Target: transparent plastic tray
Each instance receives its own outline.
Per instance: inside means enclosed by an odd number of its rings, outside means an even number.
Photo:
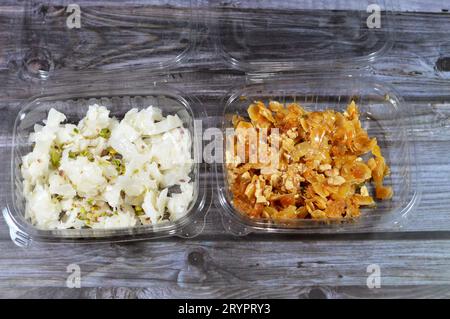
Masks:
[[[145,2],[141,1],[127,1],[123,3],[111,0],[103,1],[59,1],[55,3],[39,0],[26,0],[24,4],[24,15],[21,45],[24,57],[23,71],[25,77],[36,77],[44,79],[64,69],[64,73],[90,70],[99,72],[123,70],[133,71],[137,68],[145,68],[148,72],[175,67],[191,54],[196,47],[198,25],[196,0],[178,1],[170,0]],[[79,26],[71,16],[76,8],[68,6],[78,6],[80,15]]]
[[[193,176],[196,198],[185,217],[174,223],[117,230],[66,230],[44,231],[36,229],[24,219],[19,166],[21,156],[32,149],[27,140],[34,124],[45,118],[50,107],[54,107],[69,115],[70,120],[77,121],[84,116],[89,103],[94,101],[110,106],[119,118],[132,107],[143,107],[155,103],[167,113],[178,113],[188,129],[195,130],[193,120],[205,118],[206,112],[197,100],[169,86],[156,84],[144,90],[127,89],[135,85],[129,76],[135,72],[151,73],[155,83],[166,81],[170,70],[191,57],[200,41],[200,24],[206,17],[211,48],[232,67],[246,71],[246,80],[260,82],[237,88],[224,103],[223,129],[229,127],[231,114],[245,114],[249,101],[255,99],[287,101],[296,101],[311,109],[335,108],[341,111],[352,97],[356,99],[365,117],[363,121],[371,136],[376,136],[393,171],[387,183],[394,187],[394,198],[390,201],[380,202],[375,210],[363,210],[361,219],[351,221],[334,220],[326,223],[310,220],[274,224],[246,218],[233,208],[225,179],[226,171],[222,165],[214,165],[224,227],[232,234],[243,235],[252,232],[295,232],[326,233],[396,229],[402,225],[421,196],[416,181],[414,150],[402,121],[413,111],[391,87],[357,75],[350,77],[336,75],[335,68],[345,75],[346,70],[367,65],[388,50],[393,43],[394,21],[391,15],[392,5],[390,0],[334,1],[264,1],[264,9],[257,0],[240,1],[156,0],[149,1],[133,0],[121,3],[111,0],[104,2],[80,1],[82,28],[70,29],[66,26],[68,14],[65,10],[70,1],[61,1],[55,4],[40,0],[26,0],[24,8],[24,21],[20,36],[23,59],[19,75],[25,80],[32,78],[47,79],[51,81],[29,81],[30,85],[46,87],[52,85],[67,87],[67,94],[37,96],[19,108],[14,130],[11,163],[11,190],[3,211],[13,242],[25,247],[34,241],[53,242],[74,241],[78,242],[123,241],[174,236],[191,237],[202,232],[205,217],[211,201],[212,190],[208,188],[209,166],[196,164]],[[93,74],[125,81],[121,91],[102,90],[89,81]],[[369,5],[380,7],[380,28],[368,28]],[[69,93],[74,78],[93,90]],[[200,136],[194,135],[194,147],[203,143]],[[200,156],[193,147],[196,163],[200,163]],[[285,70],[297,75],[282,75]]]
[[[33,241],[44,242],[57,242],[68,241],[87,242],[110,241],[124,241],[154,238],[171,236],[192,237],[200,233],[204,226],[204,220],[211,201],[210,189],[206,188],[207,167],[201,164],[199,151],[202,143],[194,120],[205,116],[201,103],[177,90],[166,86],[156,84],[148,89],[139,91],[127,90],[123,92],[117,91],[103,91],[74,93],[34,98],[20,107],[14,126],[11,160],[11,193],[3,210],[3,215],[10,229],[11,238],[18,246],[29,246]],[[171,114],[177,114],[183,122],[184,126],[190,130],[193,140],[192,155],[195,161],[194,168],[191,177],[194,184],[194,198],[188,209],[187,214],[178,221],[138,227],[108,230],[88,229],[40,230],[29,223],[24,217],[24,208],[25,202],[22,192],[22,180],[19,166],[21,162],[21,157],[32,150],[32,146],[28,141],[29,134],[34,130],[34,125],[46,119],[49,109],[54,108],[64,113],[67,117],[69,122],[75,123],[85,116],[88,106],[95,103],[109,107],[112,115],[120,119],[132,107],[140,109],[151,105],[161,108],[164,115]]]
[[[211,22],[216,33],[214,40],[218,52],[232,67],[253,72],[311,69],[319,67],[332,69],[348,65],[367,64],[390,48],[393,42],[394,21],[391,16],[392,6],[390,0],[337,1],[326,0],[324,1],[296,1],[292,2],[264,1],[264,8],[260,8],[257,1],[227,1],[225,5],[220,1],[212,1]]]
[[[420,193],[417,187],[414,148],[409,142],[406,126],[402,124],[407,116],[413,112],[393,89],[383,84],[374,82],[368,78],[335,76],[324,74],[320,76],[281,78],[244,86],[233,92],[225,103],[222,127],[224,135],[227,128],[232,128],[232,116],[237,114],[248,118],[246,111],[250,102],[255,100],[289,102],[298,102],[309,110],[323,110],[329,108],[342,112],[353,98],[360,108],[363,127],[367,130],[370,136],[376,137],[392,173],[386,180],[386,184],[393,187],[394,195],[391,200],[377,201],[376,208],[362,208],[361,217],[355,220],[339,219],[323,221],[313,220],[299,220],[274,223],[263,220],[251,219],[234,208],[226,177],[227,171],[225,164],[216,164],[218,198],[222,208],[224,228],[235,235],[243,235],[253,232],[281,232],[300,233],[304,232],[325,233],[383,230],[390,230],[401,227],[409,213],[416,204]]]

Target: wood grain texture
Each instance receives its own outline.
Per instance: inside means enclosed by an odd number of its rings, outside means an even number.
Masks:
[[[226,288],[207,289],[207,287],[199,291],[191,289],[185,289],[169,284],[162,288],[134,288],[126,287],[104,288],[82,288],[78,289],[60,288],[56,289],[52,288],[16,288],[6,291],[0,292],[0,297],[9,298],[47,298],[52,299],[56,298],[75,299],[81,298],[96,299],[150,299],[173,298],[185,299],[198,298],[213,298],[234,299],[243,297],[260,299],[283,298],[316,299],[362,298],[449,298],[450,286],[414,286],[384,287],[381,289],[369,289],[358,286],[341,286],[333,289],[318,287],[299,287],[291,286],[278,289],[257,286],[253,287],[236,285],[231,285]]]
[[[399,242],[395,240],[360,240],[356,239],[336,240],[314,240],[292,237],[280,240],[273,237],[250,236],[244,240],[218,238],[214,241],[180,240],[163,240],[156,242],[145,242],[114,244],[99,244],[94,246],[72,245],[37,246],[25,251],[19,250],[8,242],[0,244],[2,251],[0,271],[0,288],[53,287],[64,287],[68,276],[67,267],[72,264],[80,265],[81,272],[81,286],[85,288],[104,287],[147,287],[162,289],[171,283],[172,287],[200,292],[206,289],[226,289],[229,285],[272,288],[293,286],[298,287],[327,287],[332,290],[337,286],[365,286],[368,277],[367,266],[374,264],[379,265],[381,272],[381,285],[390,286],[417,285],[450,285],[448,266],[450,262],[447,252],[449,248],[449,240],[404,240]],[[46,250],[46,256],[42,257],[42,249]]]
[[[416,111],[407,117],[405,124],[410,133],[409,138],[417,150],[417,161],[423,195],[420,203],[401,232],[390,232],[380,229],[372,233],[333,235],[253,235],[235,238],[225,232],[221,224],[220,208],[213,206],[209,212],[204,233],[193,240],[169,239],[146,242],[88,245],[34,245],[29,249],[18,249],[10,240],[5,220],[0,220],[0,297],[101,298],[205,298],[348,297],[449,297],[450,293],[450,166],[449,162],[450,150],[450,70],[442,69],[442,59],[450,57],[450,15],[443,11],[448,1],[402,1],[397,1],[402,13],[396,13],[396,43],[387,55],[358,71],[377,80],[391,84],[403,97],[407,105]],[[102,2],[89,2],[88,21],[91,27],[74,36],[64,29],[61,3],[53,6],[51,2],[25,1],[26,7],[10,1],[0,3],[0,111],[0,162],[4,164],[0,172],[0,199],[3,203],[9,194],[9,162],[13,122],[21,103],[32,96],[96,88],[116,89],[125,87],[144,88],[156,81],[163,81],[199,98],[207,109],[211,125],[218,124],[223,111],[221,99],[233,88],[252,81],[251,77],[229,67],[211,48],[211,38],[217,37],[216,28],[200,19],[197,43],[190,57],[170,72],[151,72],[145,67],[154,59],[145,59],[150,51],[146,44],[163,21],[152,19],[136,20],[121,1],[111,1],[116,7],[101,11]],[[24,75],[23,63],[30,49],[43,45],[50,49],[54,70],[47,81],[34,80]],[[82,289],[66,289],[67,266],[75,263],[81,267]],[[372,263],[381,267],[382,289],[367,289],[367,267]],[[245,1],[246,6],[259,9],[272,8],[274,1]],[[178,39],[177,28],[180,24],[171,23],[165,31],[168,39]],[[168,2],[161,1],[169,16],[183,16],[185,11],[167,7]],[[141,12],[151,18],[151,12],[143,1],[130,1],[127,5],[145,7]],[[24,26],[24,8],[33,10],[29,20]],[[103,16],[104,27],[96,27],[95,15]],[[122,69],[117,66],[131,60],[130,69]],[[215,180],[211,177],[206,187],[215,187]],[[41,26],[43,2],[46,23]],[[295,5],[296,1],[284,1],[284,6]],[[114,31],[119,31],[114,41],[109,42]],[[126,28],[140,23],[145,24],[140,28]],[[136,52],[126,53],[130,48],[137,48]],[[347,70],[333,70],[344,75]],[[19,37],[14,30],[23,30]],[[305,5],[316,3],[304,1]]]

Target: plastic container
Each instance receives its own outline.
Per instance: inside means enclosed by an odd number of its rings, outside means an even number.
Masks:
[[[408,133],[404,124],[406,117],[413,112],[397,93],[389,87],[366,78],[350,76],[346,77],[325,74],[313,76],[303,77],[279,78],[245,86],[233,92],[224,105],[224,113],[222,128],[225,135],[225,129],[233,127],[231,120],[233,115],[237,114],[248,118],[246,111],[250,102],[256,100],[261,100],[266,103],[272,100],[283,102],[297,102],[309,110],[322,110],[329,108],[342,112],[353,98],[360,108],[362,124],[371,137],[376,137],[392,173],[386,180],[386,185],[393,186],[394,194],[392,200],[378,201],[375,209],[366,208],[362,209],[360,218],[353,220],[339,219],[323,221],[313,220],[298,220],[273,223],[266,220],[251,219],[238,211],[233,207],[226,176],[227,172],[225,164],[216,164],[219,201],[223,209],[223,224],[228,231],[236,235],[243,235],[253,232],[278,232],[301,233],[305,232],[324,233],[372,231],[376,229],[390,230],[400,227],[418,200],[420,192],[417,188],[414,150],[408,139]]]
[[[59,242],[68,241],[87,242],[110,241],[125,241],[172,236],[193,237],[203,230],[206,211],[208,210],[211,198],[210,189],[205,187],[207,167],[201,164],[199,150],[202,142],[198,132],[198,128],[194,120],[199,119],[205,116],[200,102],[170,87],[156,84],[148,89],[139,91],[128,90],[122,91],[106,91],[84,92],[34,98],[20,107],[14,126],[11,160],[11,193],[3,210],[3,215],[9,227],[12,240],[19,246],[29,246],[33,241],[44,242]],[[177,114],[183,122],[184,126],[190,130],[193,140],[192,155],[195,161],[194,167],[191,176],[194,183],[194,198],[188,209],[187,214],[177,221],[145,226],[111,230],[84,229],[44,230],[37,229],[23,217],[25,201],[22,192],[22,180],[19,165],[21,161],[21,157],[32,150],[32,146],[28,141],[28,137],[34,128],[34,124],[42,122],[46,117],[50,108],[54,108],[66,114],[69,122],[77,122],[87,113],[88,104],[98,103],[107,107],[111,110],[111,115],[121,118],[130,109],[134,107],[140,109],[151,105],[161,108],[164,115],[171,114]]]
[[[169,86],[157,83],[165,82],[170,69],[180,65],[196,48],[199,20],[196,0],[181,1],[157,0],[147,3],[136,1],[121,3],[114,1],[95,2],[83,1],[77,4],[70,1],[64,1],[54,4],[39,0],[32,0],[24,2],[24,16],[20,39],[23,62],[18,74],[24,80],[46,92],[57,93],[37,96],[20,106],[14,126],[11,160],[11,194],[7,194],[7,200],[2,212],[9,227],[12,240],[19,246],[27,246],[34,242],[61,242],[72,241],[89,243],[103,241],[112,242],[165,237],[169,236],[192,237],[200,233],[204,226],[204,220],[211,201],[211,190],[205,187],[208,167],[200,164],[201,135],[197,132],[201,129],[194,121],[205,118],[205,111],[199,101]],[[107,106],[116,117],[120,118],[132,107],[142,108],[153,105],[161,108],[165,115],[177,113],[193,136],[193,156],[196,162],[192,175],[195,187],[194,198],[185,217],[179,220],[155,225],[113,230],[74,229],[62,230],[40,230],[31,225],[24,217],[24,199],[22,193],[22,181],[18,167],[22,156],[32,150],[27,138],[34,125],[46,118],[48,111],[52,106],[67,115],[70,122],[78,122],[86,113],[88,104],[96,103]],[[148,74],[147,83],[154,83],[147,88],[134,82],[133,73],[140,71]],[[77,12],[80,17],[77,23]]]
[[[337,219],[324,221],[312,220],[283,221],[275,223],[264,220],[251,219],[237,211],[233,206],[226,177],[227,173],[224,164],[216,164],[218,198],[222,211],[223,223],[226,230],[236,235],[244,235],[252,232],[317,233],[358,232],[380,230],[387,231],[401,227],[418,200],[420,192],[417,188],[414,150],[408,141],[406,118],[413,110],[402,102],[402,97],[391,88],[370,79],[368,65],[383,54],[392,46],[394,39],[394,21],[391,15],[393,8],[390,0],[370,0],[341,2],[327,0],[317,1],[274,2],[272,7],[260,8],[258,2],[252,1],[246,2],[232,1],[225,4],[214,1],[210,21],[215,27],[216,36],[214,42],[217,52],[232,67],[245,71],[247,75],[247,84],[232,91],[224,100],[224,114],[222,129],[232,128],[231,118],[235,113],[247,117],[247,107],[252,100],[291,102],[296,101],[311,111],[332,108],[342,112],[352,98],[357,102],[362,113],[362,121],[369,134],[377,138],[392,172],[385,184],[393,186],[394,196],[392,200],[377,202],[377,209],[362,209],[361,217],[354,220]]]
[[[213,1],[211,18],[216,34],[214,41],[218,52],[232,67],[251,72],[269,72],[289,70],[322,69],[328,70],[359,65],[365,65],[385,52],[392,46],[393,40],[394,21],[391,17],[392,6],[390,0],[334,1],[325,0],[323,1],[313,1],[273,2],[273,7],[267,7],[271,2],[265,2],[261,9],[256,1],[227,1],[226,5],[218,1]]]
[[[112,0],[88,2],[84,1],[77,3],[65,0],[53,4],[40,0],[25,1],[23,29],[21,35],[21,42],[24,58],[23,77],[46,79],[52,74],[62,71],[65,75],[82,71],[106,72],[111,71],[135,71],[139,68],[144,68],[149,72],[164,70],[178,66],[184,60],[196,49],[198,30],[198,20],[197,0],[178,1],[174,0],[152,1],[147,3],[140,1],[129,1],[121,3]],[[78,12],[80,19],[75,19]]]
[[[333,0],[309,1],[265,2],[270,8],[259,8],[259,1],[228,1],[210,0],[208,10],[200,11],[196,0],[188,1],[156,0],[149,3],[134,1],[121,4],[111,0],[104,3],[86,1],[81,4],[82,28],[68,28],[65,7],[50,5],[38,0],[26,1],[24,24],[20,41],[23,53],[22,79],[38,79],[38,86],[55,85],[70,89],[74,78],[85,87],[93,87],[99,90],[36,97],[20,107],[14,129],[11,174],[11,193],[3,210],[13,241],[20,246],[27,246],[34,241],[55,242],[67,241],[86,242],[135,240],[171,236],[191,237],[201,232],[211,197],[211,188],[207,189],[208,166],[196,164],[193,177],[197,196],[185,218],[173,223],[105,231],[91,229],[46,231],[36,229],[23,219],[23,199],[21,195],[21,181],[18,169],[20,156],[31,150],[26,138],[35,123],[42,120],[51,106],[70,114],[74,122],[84,115],[90,98],[111,105],[116,115],[122,115],[132,106],[142,107],[164,98],[172,103],[158,105],[167,113],[178,112],[188,128],[195,130],[193,120],[202,118],[204,112],[199,102],[181,92],[160,84],[138,91],[134,90],[130,75],[139,70],[148,73],[157,84],[170,78],[167,70],[177,66],[189,58],[199,42],[199,21],[208,16],[210,43],[231,67],[245,71],[248,84],[236,89],[224,102],[223,129],[230,126],[230,114],[245,113],[248,102],[240,100],[241,95],[253,99],[295,100],[312,109],[335,108],[341,110],[352,96],[357,100],[363,113],[369,117],[364,120],[370,135],[377,137],[392,169],[391,179],[386,182],[394,187],[395,196],[393,200],[379,203],[376,210],[363,211],[363,217],[352,223],[305,221],[273,224],[263,221],[249,220],[234,210],[224,177],[226,173],[223,166],[215,165],[219,198],[225,228],[233,234],[242,235],[252,232],[301,232],[328,233],[351,231],[388,230],[401,225],[416,203],[420,193],[415,184],[414,151],[408,141],[408,133],[402,125],[404,117],[413,111],[402,103],[401,97],[388,87],[356,74],[349,79],[347,70],[365,67],[388,50],[392,45],[394,31],[390,0],[371,0],[339,2]],[[103,75],[105,80],[113,77],[124,81],[121,91],[97,88],[98,83],[89,82],[90,75]],[[197,146],[203,141],[197,135],[193,145]],[[199,147],[194,147],[195,158],[199,159]],[[98,28],[106,38],[96,38]],[[377,19],[367,23],[373,13]],[[291,77],[284,75],[285,70],[293,73]],[[385,124],[395,119],[397,125]],[[62,1],[63,5],[69,5],[70,1]]]

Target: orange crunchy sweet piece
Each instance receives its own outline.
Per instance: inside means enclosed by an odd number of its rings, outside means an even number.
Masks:
[[[369,181],[373,181],[375,197],[381,200],[390,199],[393,195],[392,187],[383,185],[383,180],[390,172],[375,138],[370,138],[361,125],[358,108],[353,100],[342,114],[333,110],[317,111],[308,111],[296,103],[285,105],[272,100],[267,107],[262,101],[256,101],[248,107],[249,120],[238,116],[233,117],[234,135],[228,137],[226,156],[229,186],[233,196],[233,204],[236,209],[252,218],[262,218],[271,220],[351,218],[360,216],[360,206],[374,206],[375,202],[366,185]],[[366,162],[360,157],[367,154],[371,157]]]

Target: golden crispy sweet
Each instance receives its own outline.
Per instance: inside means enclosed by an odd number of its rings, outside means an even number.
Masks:
[[[250,121],[238,116],[233,117],[234,134],[227,137],[226,163],[228,174],[228,183],[233,196],[233,204],[236,209],[252,218],[261,218],[273,220],[290,219],[326,219],[359,217],[360,213],[360,206],[374,206],[375,202],[366,185],[371,180],[374,185],[376,198],[381,200],[390,199],[393,194],[392,187],[383,185],[384,178],[390,172],[375,138],[370,138],[361,125],[358,108],[353,100],[348,106],[347,110],[342,113],[331,110],[309,112],[296,103],[285,105],[272,100],[267,107],[262,101],[256,101],[249,106],[248,111]],[[367,161],[362,160],[362,155],[371,156]]]

